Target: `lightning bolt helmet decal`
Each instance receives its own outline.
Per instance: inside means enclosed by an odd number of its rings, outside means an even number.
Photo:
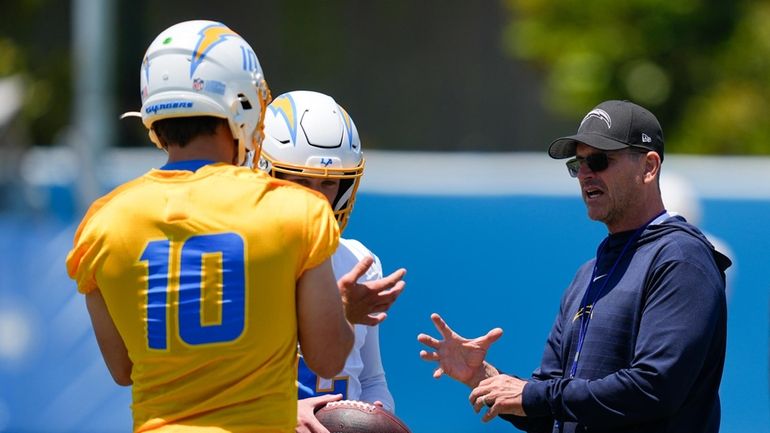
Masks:
[[[241,37],[223,24],[219,23],[215,23],[202,29],[199,33],[200,37],[194,49],[190,69],[190,77],[192,78],[197,68],[202,62],[210,51],[218,44],[224,41],[228,37],[235,37],[239,38]]]
[[[267,108],[276,116],[280,115],[284,120],[290,133],[292,143],[296,145],[297,131],[297,119],[296,106],[292,95],[288,94],[284,94],[272,101],[272,102]]]

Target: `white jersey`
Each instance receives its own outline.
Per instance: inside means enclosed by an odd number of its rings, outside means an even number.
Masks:
[[[388,388],[380,355],[378,326],[355,325],[355,342],[342,373],[332,379],[319,378],[305,366],[304,362],[300,362],[299,381],[300,399],[315,395],[342,393],[344,399],[370,402],[381,401],[385,409],[395,413],[394,400]],[[373,256],[374,262],[365,275],[360,278],[359,283],[383,278],[382,267],[378,258],[362,244],[356,240],[340,238],[339,246],[332,257],[332,264],[336,280],[340,278],[348,272],[365,256]]]

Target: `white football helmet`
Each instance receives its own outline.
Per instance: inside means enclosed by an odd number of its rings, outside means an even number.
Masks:
[[[345,110],[337,104],[333,98],[321,93],[309,91],[293,91],[279,96],[269,105],[265,118],[265,137],[261,157],[258,163],[259,168],[274,176],[278,172],[320,178],[340,178],[340,189],[332,205],[341,232],[345,228],[354,204],[356,194],[365,165],[358,132],[353,121]]]
[[[243,161],[247,150],[257,154],[263,137],[263,124],[265,109],[270,100],[270,93],[256,54],[245,40],[222,23],[211,21],[198,20],[179,23],[161,32],[150,45],[145,54],[140,73],[140,86],[142,102],[141,117],[144,124],[150,131],[150,138],[157,146],[162,147],[150,126],[156,121],[167,118],[199,116],[212,116],[227,119],[233,136],[238,142],[238,161]]]

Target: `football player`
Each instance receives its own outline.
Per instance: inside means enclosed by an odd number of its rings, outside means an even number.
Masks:
[[[288,180],[315,190],[324,196],[332,206],[341,231],[345,228],[352,210],[360,180],[364,170],[364,160],[357,128],[348,113],[329,96],[312,91],[292,91],[276,98],[268,107],[265,123],[265,140],[259,167],[277,178]],[[327,432],[314,417],[314,411],[331,401],[342,399],[366,401],[377,404],[390,411],[394,411],[394,401],[387,384],[380,355],[378,326],[368,326],[357,324],[355,328],[355,344],[341,374],[329,379],[315,374],[302,357],[299,364],[299,385],[298,432]],[[375,281],[382,278],[382,267],[378,258],[357,240],[341,238],[340,243],[332,258],[332,265],[336,276],[340,277],[352,270],[361,259],[373,257],[373,264],[363,277],[362,281]]]
[[[353,328],[345,317],[330,258],[338,243],[339,227],[326,201],[302,188],[241,166],[247,151],[258,153],[263,136],[262,123],[270,96],[257,57],[248,43],[225,25],[210,21],[187,21],[166,29],[149,45],[140,72],[142,107],[140,116],[153,142],[168,153],[167,164],[119,187],[93,203],[78,228],[67,262],[68,272],[84,294],[96,337],[109,371],[118,385],[132,385],[134,432],[251,432],[255,431],[292,432],[296,424],[296,362],[298,342],[302,345],[307,365],[322,374],[333,376],[341,370],[354,341]],[[367,285],[355,284],[355,273],[339,284],[356,299],[391,289],[396,281],[383,280]]]

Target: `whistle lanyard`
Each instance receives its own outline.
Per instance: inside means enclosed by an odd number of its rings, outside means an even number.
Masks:
[[[580,305],[578,312],[580,315],[580,326],[576,351],[572,363],[569,374],[569,378],[574,378],[576,374],[579,360],[587,332],[589,323],[596,303],[604,292],[614,272],[630,247],[633,244],[638,240],[642,233],[650,224],[659,223],[671,216],[664,210],[634,232],[626,242],[621,252],[614,262],[608,273],[600,277],[602,280],[600,288],[594,288],[597,277],[599,258],[609,238],[607,238],[602,242],[597,250],[597,255],[595,264],[593,268],[592,274]]]

